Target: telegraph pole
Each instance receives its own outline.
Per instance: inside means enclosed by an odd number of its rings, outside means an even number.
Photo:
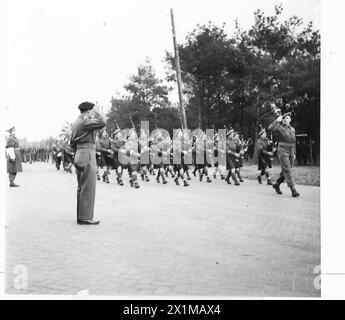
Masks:
[[[177,76],[177,80],[179,99],[182,129],[187,129],[187,124],[185,111],[183,103],[182,86],[181,71],[180,64],[179,55],[176,37],[174,20],[173,9],[170,9],[172,27],[173,41],[174,45],[175,57],[175,63]]]

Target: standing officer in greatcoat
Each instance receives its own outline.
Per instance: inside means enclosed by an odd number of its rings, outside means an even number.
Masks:
[[[18,172],[22,172],[22,163],[19,145],[19,143],[15,135],[16,133],[15,127],[10,128],[12,129],[7,130],[10,134],[10,135],[6,143],[7,165],[7,172],[9,175],[10,187],[19,187],[14,181]]]
[[[81,113],[72,126],[71,145],[75,152],[74,164],[76,169],[78,185],[77,194],[77,223],[84,225],[84,224],[91,225],[99,224],[99,221],[93,221],[95,199],[96,183],[96,173],[97,171],[95,146],[96,130],[100,130],[106,126],[106,120],[102,114],[97,110],[93,109],[95,104],[88,102],[83,102],[78,107]]]
[[[296,138],[295,129],[290,125],[291,119],[291,114],[290,112],[280,116],[271,123],[268,129],[276,133],[277,138],[278,142],[278,152],[281,168],[282,170],[280,176],[277,181],[273,184],[273,188],[275,189],[278,194],[282,194],[280,188],[280,184],[286,180],[288,185],[291,190],[293,197],[297,197],[300,195],[295,188],[295,184],[292,177],[292,171],[293,163],[295,159],[296,155]]]

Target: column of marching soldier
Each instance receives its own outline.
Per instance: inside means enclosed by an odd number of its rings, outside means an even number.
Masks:
[[[69,130],[56,141],[51,148],[52,161],[60,171],[61,163],[65,171],[72,173],[72,167],[75,166],[78,184],[77,191],[77,223],[81,225],[98,225],[99,221],[93,220],[95,199],[96,179],[101,180],[100,171],[103,170],[102,178],[105,183],[110,183],[109,177],[111,169],[115,170],[117,183],[123,187],[123,171],[127,170],[131,187],[139,189],[139,176],[143,181],[150,182],[150,175],[154,175],[158,183],[166,184],[169,174],[176,185],[180,185],[181,180],[186,188],[191,177],[189,170],[193,168],[192,174],[196,177],[197,172],[202,183],[204,176],[208,184],[212,182],[208,171],[209,167],[214,166],[213,178],[217,178],[217,174],[230,185],[232,180],[237,187],[243,180],[241,174],[242,160],[247,153],[250,140],[244,141],[237,132],[232,129],[226,131],[225,137],[217,132],[215,136],[209,137],[200,129],[192,134],[187,130],[177,130],[172,141],[166,131],[157,128],[155,135],[148,138],[148,132],[141,130],[138,138],[133,121],[131,130],[122,130],[118,129],[111,135],[105,130],[106,118],[92,102],[83,102],[78,107],[80,114]],[[275,133],[278,143],[277,149],[281,169],[281,173],[277,181],[272,185],[268,171],[272,166],[272,158],[275,152],[272,141],[267,138],[266,131],[262,127],[258,134],[259,138],[257,142],[259,175],[257,177],[258,182],[262,185],[262,177],[266,176],[267,184],[273,186],[277,194],[281,194],[280,184],[286,181],[294,198],[299,196],[292,177],[292,168],[296,155],[296,136],[294,128],[290,126],[291,118],[291,113],[283,114],[279,113],[277,118],[271,123],[268,129]],[[22,171],[22,158],[33,162],[29,150],[21,150],[16,135],[15,126],[6,131],[10,134],[6,142],[7,171],[9,175],[10,187],[20,187],[15,182],[17,173]],[[38,158],[43,161],[47,161],[50,157],[44,152],[39,154]],[[227,174],[223,173],[224,157]]]
[[[218,147],[221,137],[216,133],[212,141],[207,136],[201,129],[198,135],[185,134],[181,129],[177,131],[173,140],[166,136],[158,128],[154,137],[148,138],[143,130],[138,136],[135,128],[125,131],[118,129],[111,134],[105,129],[97,132],[96,145],[97,179],[110,184],[111,170],[114,170],[116,183],[120,186],[124,186],[124,171],[127,170],[129,185],[134,188],[140,188],[139,181],[149,182],[153,176],[157,183],[167,184],[170,178],[177,186],[181,183],[187,188],[192,175],[198,178],[200,182],[205,181],[209,183],[218,176],[228,184],[238,186],[244,181],[241,174],[241,169],[243,165],[243,159],[248,157],[248,147],[253,144],[252,139],[244,140],[243,135],[232,129],[226,129],[225,146],[225,167],[220,165],[217,160],[219,153],[224,151]],[[286,179],[294,197],[299,196],[292,181],[290,169],[294,160],[284,157],[288,148],[295,148],[295,140],[286,142],[280,141],[279,159],[282,166],[282,171],[278,180],[273,184],[270,178],[269,170],[272,166],[273,157],[277,155],[278,143],[267,137],[266,130],[261,127],[256,143],[257,147],[258,165],[259,172],[257,178],[259,185],[266,178],[267,185],[272,185],[277,193],[281,194],[279,186]],[[52,158],[58,171],[62,164],[64,171],[72,173],[74,151],[69,143],[69,136],[53,144],[51,151]],[[294,131],[292,127],[283,125],[283,118],[291,120],[289,112],[279,119],[275,120],[268,129],[272,131],[277,131],[278,135],[287,128]],[[209,175],[209,168],[214,167],[213,173]],[[120,160],[128,158],[128,163]],[[146,161],[139,161],[145,157]],[[176,163],[175,159],[182,159]],[[292,150],[292,154],[296,151]]]

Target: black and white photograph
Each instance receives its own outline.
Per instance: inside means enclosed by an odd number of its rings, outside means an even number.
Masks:
[[[95,1],[15,0],[1,4],[5,39],[4,63],[6,78],[1,91],[2,169],[1,174],[4,205],[4,293],[8,296],[61,296],[169,298],[213,297],[218,298],[321,298],[323,293],[321,282],[321,187],[320,178],[322,121],[321,98],[321,0],[290,0],[138,1]]]

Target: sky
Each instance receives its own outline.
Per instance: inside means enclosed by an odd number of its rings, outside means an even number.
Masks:
[[[6,48],[1,52],[0,67],[6,72],[1,77],[0,105],[4,129],[16,125],[18,136],[33,141],[57,135],[66,121],[71,122],[80,114],[77,107],[83,101],[97,101],[107,111],[110,107],[110,99],[123,91],[124,84],[128,83],[130,76],[136,73],[137,67],[149,57],[158,77],[165,77],[165,65],[163,61],[166,51],[173,51],[170,14],[169,9],[173,8],[178,42],[183,43],[187,35],[198,24],[206,24],[210,21],[220,26],[224,21],[229,35],[233,32],[236,18],[244,29],[248,29],[253,23],[254,11],[260,9],[268,14],[274,13],[274,5],[282,3],[285,18],[295,15],[303,18],[305,22],[313,21],[316,28],[320,29],[320,0],[262,0],[258,1],[248,0],[235,1],[227,0],[197,1],[193,0],[175,1],[138,0],[116,1],[99,0],[95,1],[37,0],[11,0],[0,2],[0,27]],[[177,87],[172,94],[172,101],[177,97]]]

